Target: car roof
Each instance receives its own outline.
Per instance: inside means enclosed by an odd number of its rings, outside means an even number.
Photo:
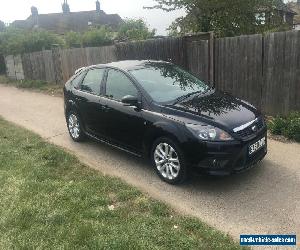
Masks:
[[[146,66],[147,63],[164,63],[169,64],[169,62],[162,61],[148,60],[127,60],[123,61],[120,61],[104,64],[93,65],[88,67],[86,67],[86,69],[96,67],[112,67],[121,69],[125,71],[127,71],[139,68]],[[82,70],[81,68],[80,70]]]

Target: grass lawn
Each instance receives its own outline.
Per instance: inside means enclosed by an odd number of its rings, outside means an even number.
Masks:
[[[46,81],[32,80],[20,80],[20,81],[8,79],[5,75],[0,75],[0,83],[9,85],[14,86],[21,89],[28,89],[40,92],[54,96],[63,96],[63,85],[45,82]]]
[[[119,179],[106,176],[83,165],[72,155],[57,147],[46,142],[38,136],[24,129],[0,119],[0,249],[162,249],[240,249],[240,246],[229,237],[194,218],[184,217],[174,212],[166,205],[150,198],[136,189],[126,184]]]

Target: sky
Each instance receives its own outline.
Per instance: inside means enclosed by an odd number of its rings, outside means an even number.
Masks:
[[[176,18],[184,15],[184,11],[179,10],[172,12],[165,12],[161,10],[146,10],[142,8],[145,6],[151,6],[156,3],[152,0],[130,0],[126,1],[122,0],[100,0],[101,8],[103,10],[108,14],[118,14],[123,18],[142,18],[149,24],[150,28],[155,28],[158,35],[167,35],[166,29]],[[56,13],[62,11],[61,6],[63,0],[0,0],[6,3],[1,5],[0,12],[0,19],[6,23],[9,23],[15,20],[22,20],[27,18],[31,14],[30,10],[31,6],[37,7],[40,14],[49,13]],[[95,0],[68,0],[69,5],[72,12],[88,10],[95,10]]]

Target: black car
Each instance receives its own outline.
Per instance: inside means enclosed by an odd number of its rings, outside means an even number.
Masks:
[[[160,178],[169,183],[174,184],[184,181],[193,168],[213,175],[225,175],[241,172],[250,168],[267,155],[267,130],[263,116],[256,108],[244,101],[225,93],[219,92],[207,85],[202,81],[174,64],[158,61],[123,61],[102,65],[96,65],[80,69],[65,85],[64,92],[65,115],[70,135],[74,141],[78,142],[88,137],[104,142],[138,156],[142,156],[150,158]]]

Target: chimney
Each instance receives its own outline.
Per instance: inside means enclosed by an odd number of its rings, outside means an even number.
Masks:
[[[38,15],[38,9],[34,6],[32,6],[31,9],[31,13],[33,17],[37,17]]]
[[[62,9],[64,14],[70,13],[70,8],[67,2],[67,0],[64,0],[64,3],[62,5]]]
[[[99,12],[101,11],[100,4],[99,0],[97,0],[96,3],[96,11]],[[297,0],[299,1],[300,1],[300,0]]]

